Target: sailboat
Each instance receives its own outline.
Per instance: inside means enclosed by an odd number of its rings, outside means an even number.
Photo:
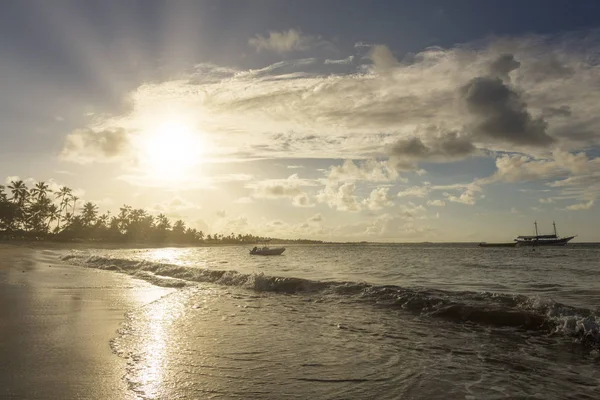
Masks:
[[[519,236],[514,240],[517,246],[564,246],[571,240],[577,236],[563,237],[558,236],[555,222],[553,220],[554,233],[545,235],[539,235],[538,230],[537,221],[534,222],[535,232],[535,236]]]

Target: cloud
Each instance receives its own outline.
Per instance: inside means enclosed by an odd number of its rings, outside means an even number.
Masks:
[[[325,64],[341,65],[345,65],[350,64],[353,62],[354,58],[352,55],[344,59],[336,60],[327,59],[325,60]]]
[[[518,93],[505,84],[501,79],[488,77],[475,77],[461,88],[461,94],[468,111],[476,119],[472,125],[473,133],[477,136],[518,145],[545,147],[553,143],[554,139],[546,133],[547,124],[541,117],[534,119],[528,111],[525,103]]]
[[[426,208],[422,205],[417,205],[411,202],[407,202],[409,203],[399,205],[398,210],[400,215],[404,218],[409,220],[420,219],[426,219],[426,216],[423,214],[426,212]]]
[[[399,197],[424,197],[429,193],[430,189],[430,187],[426,186],[414,186],[405,189],[401,191],[396,195]]]
[[[530,156],[505,154],[497,158],[495,162],[497,169],[493,176],[481,180],[480,183],[489,183],[498,181],[509,182],[520,182],[540,180],[566,175],[570,173],[578,175],[589,173],[592,169],[597,168],[600,172],[600,158],[590,159],[583,153],[574,154],[558,150],[552,153],[551,157],[536,159]]]
[[[559,194],[553,197],[561,199],[572,199],[581,201],[587,204],[591,201],[594,201],[600,193],[600,169],[591,173],[579,175],[571,176],[567,178],[554,181],[547,183],[548,186],[559,190]],[[592,164],[598,169],[599,169],[600,164]]]
[[[575,211],[582,210],[589,210],[594,205],[595,201],[593,200],[589,200],[588,202],[575,204],[567,206],[566,209],[569,210],[577,210]]]
[[[65,160],[81,163],[87,163],[93,161],[111,161],[121,156],[127,151],[130,144],[127,132],[122,128],[115,128],[105,130],[77,129],[67,135],[61,152],[60,157]]]
[[[552,204],[554,203],[554,199],[552,198],[540,198],[539,201],[540,203],[545,204]]]
[[[319,37],[305,35],[300,31],[293,29],[279,32],[275,31],[270,31],[267,37],[259,34],[249,39],[248,43],[259,51],[266,50],[278,53],[282,53],[298,51],[305,51],[316,46],[321,45],[325,42]]]
[[[463,158],[476,152],[476,148],[470,140],[456,132],[449,132],[436,137],[432,137],[427,145],[420,138],[416,137],[401,139],[396,142],[389,148],[388,153],[399,169],[407,169],[412,170],[416,169],[418,161],[441,162],[446,162]]]
[[[442,200],[436,199],[438,200],[428,200],[427,203],[428,205],[440,207],[443,207],[447,204]]]
[[[564,105],[557,107],[553,107],[551,106],[544,109],[543,109],[542,113],[544,117],[548,118],[559,117],[569,117],[572,115],[572,111],[570,107],[566,105]]]
[[[285,179],[270,179],[246,185],[247,188],[253,189],[252,197],[257,198],[270,199],[291,198],[293,206],[302,207],[310,207],[314,206],[306,192],[301,188],[315,185],[314,181],[299,178],[298,174],[294,174]]]
[[[383,45],[374,45],[370,53],[369,57],[373,62],[376,67],[380,69],[387,70],[398,66],[399,62],[398,61],[387,46]]]
[[[346,182],[342,184],[334,183],[327,184],[316,196],[317,201],[327,203],[332,208],[342,211],[348,211],[355,212],[360,210],[360,204],[355,193],[356,193],[356,184],[351,182]]]
[[[216,213],[216,215],[220,218],[224,218],[228,215],[227,214],[226,210],[222,209],[223,210],[218,210]]]
[[[432,228],[426,225],[422,226],[417,226],[409,219],[402,215],[388,213],[384,213],[369,221],[346,225],[337,228],[336,233],[346,236],[353,237],[361,237],[368,236],[372,238],[377,238],[390,240],[397,239],[419,240],[428,235],[429,238],[434,233]]]
[[[474,184],[471,184],[458,196],[445,192],[443,194],[448,201],[455,202],[467,205],[475,205],[477,198],[477,193],[482,191],[481,187]]]
[[[515,59],[513,54],[501,54],[491,63],[490,68],[490,75],[499,77],[504,79],[508,78],[509,73],[514,70],[520,67],[521,64],[517,61]]]
[[[345,160],[343,164],[339,166],[332,166],[329,168],[327,178],[331,181],[341,182],[352,181],[385,182],[394,181],[399,177],[395,169],[391,167],[389,163],[385,161],[378,161],[371,159],[355,162],[351,160]]]
[[[368,198],[364,199],[362,203],[367,209],[372,210],[379,210],[385,207],[393,206],[394,204],[391,200],[388,195],[389,187],[378,187],[371,192]]]
[[[70,159],[135,160],[136,149],[126,145],[130,139],[125,133],[115,147],[101,132],[140,132],[152,121],[162,118],[169,110],[183,110],[199,127],[207,144],[206,157],[212,160],[235,160],[289,158],[376,160],[380,162],[391,156],[402,169],[417,169],[420,161],[445,163],[480,154],[517,153],[535,160],[559,149],[573,153],[600,144],[600,92],[589,89],[600,86],[600,67],[590,55],[600,51],[596,30],[573,34],[493,38],[482,42],[461,44],[450,48],[428,48],[399,62],[390,47],[357,44],[352,63],[335,65],[316,57],[285,61],[248,70],[203,64],[189,75],[170,80],[145,83],[126,95],[131,103],[127,110],[112,115],[97,115],[82,132],[68,136],[63,153]],[[264,50],[306,49],[305,34],[292,30],[253,38],[254,44]]]

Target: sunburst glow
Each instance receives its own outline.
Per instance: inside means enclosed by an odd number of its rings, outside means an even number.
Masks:
[[[181,180],[193,172],[195,167],[202,162],[205,148],[202,138],[201,133],[197,131],[192,123],[183,118],[168,118],[151,127],[140,137],[141,167],[155,179]]]

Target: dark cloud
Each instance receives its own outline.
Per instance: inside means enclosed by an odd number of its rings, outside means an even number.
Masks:
[[[429,148],[422,142],[420,138],[415,137],[408,139],[402,139],[398,141],[392,146],[391,151],[391,155],[398,156],[406,156],[414,158],[425,158],[429,152]]]
[[[570,117],[572,114],[571,108],[569,106],[563,105],[564,106],[556,107],[548,107],[543,110],[543,115],[548,118],[555,117]]]
[[[520,62],[516,61],[512,54],[502,54],[491,63],[489,68],[491,76],[496,76],[502,78],[506,78],[510,72],[520,67]]]
[[[67,135],[61,155],[65,159],[84,162],[88,161],[113,159],[123,154],[129,146],[129,140],[127,132],[121,128],[110,130],[97,131],[89,129],[78,129]]]
[[[522,100],[518,93],[514,91],[499,78],[483,77],[478,77],[473,79],[461,88],[461,95],[469,112],[477,119],[476,123],[472,126],[474,135],[519,145],[538,146],[549,146],[555,140],[546,133],[547,123],[541,118],[534,119],[528,111],[526,105]]]
[[[430,143],[426,144],[418,137],[399,140],[391,146],[388,153],[392,159],[396,162],[396,166],[401,169],[414,169],[419,161],[443,162],[459,159],[475,153],[477,149],[469,139],[463,136],[459,136],[457,132],[448,132],[434,138]]]

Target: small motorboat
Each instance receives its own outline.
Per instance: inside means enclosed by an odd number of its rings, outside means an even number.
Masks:
[[[251,250],[249,251],[250,255],[260,255],[265,256],[276,255],[280,255],[285,251],[285,247],[276,247],[272,248],[270,247],[265,243],[260,247],[256,246]]]

